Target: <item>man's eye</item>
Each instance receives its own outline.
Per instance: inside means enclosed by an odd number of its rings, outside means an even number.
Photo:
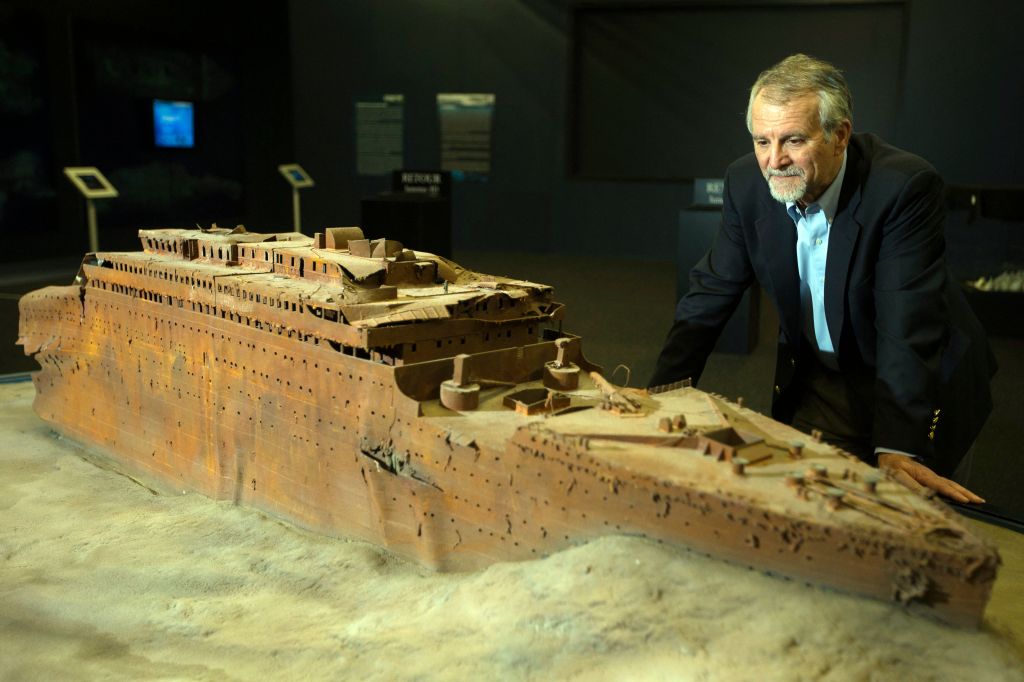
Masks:
[[[767,140],[756,140],[755,139],[754,144],[759,147],[766,147],[769,145],[768,144]]]
[[[800,138],[789,138],[786,143],[792,146],[799,146],[804,143],[804,139]]]

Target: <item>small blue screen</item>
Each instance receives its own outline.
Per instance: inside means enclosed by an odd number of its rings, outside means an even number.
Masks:
[[[155,141],[156,146],[161,147],[190,148],[194,147],[194,121],[193,106],[192,102],[153,100],[153,110]]]

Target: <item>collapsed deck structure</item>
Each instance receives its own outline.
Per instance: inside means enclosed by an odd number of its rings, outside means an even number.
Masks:
[[[943,504],[905,489],[857,459],[740,405],[684,385],[648,393],[611,386],[586,359],[579,338],[561,331],[564,309],[547,285],[471,272],[441,257],[407,249],[393,241],[364,239],[359,228],[332,228],[311,238],[296,233],[260,234],[216,228],[208,230],[141,230],[142,252],[88,254],[73,285],[36,290],[21,300],[19,342],[37,361],[35,411],[61,434],[99,449],[131,475],[256,508],[325,534],[364,539],[439,570],[469,570],[500,561],[530,559],[610,533],[634,534],[684,546],[744,565],[870,597],[901,602],[950,623],[979,624],[999,566],[999,556]]]

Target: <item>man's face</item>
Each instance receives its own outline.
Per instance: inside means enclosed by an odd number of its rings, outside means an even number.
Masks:
[[[755,98],[751,111],[752,138],[756,157],[769,186],[770,194],[779,202],[797,202],[805,206],[816,200],[828,187],[838,174],[852,127],[849,121],[843,120],[827,142],[820,124],[818,95],[809,94],[779,105],[764,100],[760,92]]]

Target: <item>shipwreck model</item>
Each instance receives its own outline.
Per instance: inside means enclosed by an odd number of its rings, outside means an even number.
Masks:
[[[432,254],[410,251],[394,241],[364,239],[358,228],[332,228],[312,239],[295,233],[268,235],[217,229],[140,231],[144,252],[87,254],[74,285],[37,290],[20,300],[20,344],[39,361],[35,411],[65,436],[98,447],[133,474],[254,507],[326,534],[361,538],[438,569],[473,569],[498,561],[535,558],[607,533],[633,534],[689,547],[734,562],[863,595],[903,602],[951,623],[979,623],[999,566],[999,556],[944,505],[910,492],[854,458],[735,403],[683,386],[645,393],[613,387],[585,360],[578,337],[560,332],[563,310],[549,286],[471,272]]]

